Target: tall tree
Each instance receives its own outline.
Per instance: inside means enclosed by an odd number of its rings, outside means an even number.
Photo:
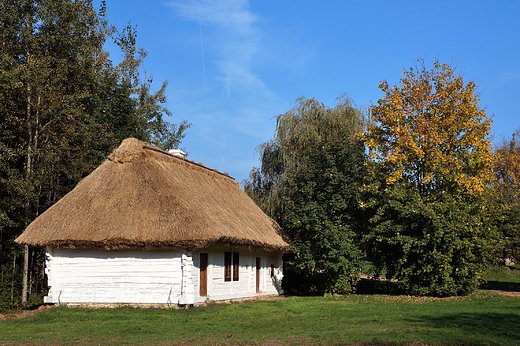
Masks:
[[[129,24],[118,34],[115,41],[123,53],[124,59],[116,68],[117,74],[119,79],[119,83],[123,86],[123,90],[129,89],[132,95],[136,95],[132,98],[134,111],[130,112],[132,121],[130,127],[126,126],[126,131],[134,132],[132,135],[137,138],[151,143],[166,150],[178,147],[185,136],[185,131],[192,126],[185,120],[178,124],[172,124],[164,120],[164,116],[172,116],[172,113],[163,105],[167,102],[166,91],[168,82],[164,81],[160,89],[151,94],[151,85],[153,82],[153,76],[148,76],[146,70],[144,79],[140,77],[139,69],[148,53],[143,49],[139,49],[136,42],[137,36],[136,28]]]
[[[93,74],[100,61],[99,53],[103,40],[103,26],[96,30],[88,30],[100,23],[85,2],[17,1],[7,1],[2,3],[3,24],[1,31],[4,41],[2,48],[2,71],[7,80],[3,83],[2,102],[6,117],[16,121],[16,133],[3,143],[7,147],[12,149],[13,158],[21,165],[17,167],[11,166],[11,172],[6,172],[6,177],[10,178],[14,169],[19,170],[20,174],[13,175],[21,178],[22,194],[13,197],[24,202],[24,214],[15,216],[16,227],[9,232],[11,236],[19,232],[19,227],[25,227],[40,211],[40,207],[48,203],[47,194],[41,195],[45,184],[49,182],[56,183],[54,179],[65,172],[55,169],[55,164],[68,158],[62,154],[64,148],[68,148],[68,154],[78,157],[78,163],[84,162],[81,158],[83,151],[76,151],[71,144],[85,143],[81,126],[82,119],[85,115],[83,104],[89,93],[89,85],[93,80]],[[28,275],[28,251],[26,247],[24,277]],[[26,293],[28,288],[25,283],[22,301],[26,303]],[[75,168],[66,173],[74,174]]]
[[[504,256],[508,263],[520,260],[520,129],[517,129],[510,139],[505,139],[497,148],[497,158],[495,166],[495,170],[496,176],[495,187],[497,194],[497,201],[502,206],[503,212],[503,216],[499,222],[499,228],[504,238]]]
[[[130,65],[135,73],[143,60],[133,61],[125,49],[135,50],[135,31],[123,30],[120,35],[104,20],[105,9],[104,2],[98,14],[93,8],[91,0],[67,0],[61,1],[39,0],[7,0],[0,3],[0,36],[2,40],[0,47],[0,152],[0,241],[2,270],[0,274],[0,294],[20,297],[20,252],[13,241],[33,219],[74,187],[77,182],[94,168],[126,137],[133,136],[162,145],[174,145],[180,143],[189,124],[185,121],[178,125],[169,124],[162,116],[171,114],[164,106],[166,84],[156,93],[150,93],[151,81],[142,81],[133,75],[131,81],[123,68]],[[27,303],[27,295],[36,283],[40,289],[43,284],[42,255],[26,247],[22,302]],[[102,46],[114,35],[118,38],[125,35],[130,41],[121,42],[125,60],[118,66],[113,66]]]
[[[493,160],[489,138],[490,120],[479,106],[474,81],[464,84],[463,77],[454,73],[450,66],[436,61],[430,71],[422,63],[418,68],[405,71],[399,85],[390,88],[386,82],[381,82],[380,87],[385,94],[372,109],[374,125],[369,127],[366,138],[371,154],[368,179],[365,188],[365,208],[372,212],[367,239],[374,254],[380,273],[385,271],[388,278],[397,279],[400,286],[409,293],[442,296],[468,293],[476,288],[488,260],[491,256],[496,235],[490,221],[491,211],[484,194],[490,183]]]
[[[284,282],[290,282],[286,289],[296,293],[323,293],[327,292],[346,293],[351,292],[358,278],[362,253],[356,242],[356,235],[359,219],[359,188],[362,181],[365,155],[364,146],[358,135],[364,128],[364,113],[354,107],[348,98],[342,97],[334,108],[328,108],[314,99],[302,98],[296,100],[292,109],[277,117],[276,133],[274,139],[257,147],[261,157],[261,168],[252,170],[249,180],[244,182],[244,188],[263,210],[277,221],[287,233],[291,241],[295,255],[287,261]]]

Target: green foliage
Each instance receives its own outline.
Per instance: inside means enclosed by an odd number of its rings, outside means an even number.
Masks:
[[[299,168],[287,182],[287,189],[292,192],[283,198],[284,215],[281,220],[285,230],[293,242],[293,249],[296,253],[295,259],[287,264],[308,280],[312,280],[313,284],[305,283],[309,290],[318,293],[328,292],[341,294],[352,292],[353,287],[359,276],[362,254],[357,244],[356,229],[360,221],[359,214],[359,184],[363,175],[364,147],[361,142],[347,140],[342,144],[326,142],[317,143],[316,149],[307,157],[300,157]]]
[[[390,88],[384,82],[380,85],[385,94],[371,110],[376,124],[370,127],[366,139],[373,155],[364,189],[364,207],[372,216],[368,225],[366,240],[380,273],[385,269],[387,278],[396,279],[401,287],[411,294],[445,296],[470,293],[476,289],[486,267],[495,257],[494,251],[499,243],[494,221],[498,213],[486,194],[493,160],[488,139],[490,121],[478,106],[473,82],[464,85],[461,76],[455,76],[449,66],[436,62],[431,72],[425,68],[407,71],[398,86]]]
[[[371,195],[372,200],[378,200],[371,206],[373,215],[369,223],[370,231],[366,237],[379,275],[384,270],[387,278],[396,278],[398,287],[406,292],[416,295],[446,296],[472,293],[479,285],[488,263],[493,261],[493,254],[498,241],[495,232],[490,226],[485,226],[489,223],[488,212],[483,209],[485,205],[483,200],[472,202],[457,200],[447,194],[432,199],[421,195],[413,190],[393,186],[392,188]]]
[[[165,150],[177,148],[185,136],[184,131],[190,128],[192,125],[185,120],[178,124],[172,124],[167,122],[162,118],[165,116],[172,116],[171,112],[163,106],[168,101],[165,93],[168,84],[167,81],[163,82],[161,88],[154,93],[150,92],[153,81],[153,76],[146,77],[148,72],[144,71],[145,77],[142,81],[140,77],[139,69],[147,55],[147,51],[138,48],[136,43],[137,33],[135,28],[128,24],[121,32],[117,34],[115,42],[121,49],[125,58],[116,68],[116,73],[123,90],[128,89],[135,97],[130,98],[131,103],[131,111],[123,114],[131,119],[127,126],[122,127],[130,131],[130,135],[137,138],[157,146]],[[116,112],[121,108],[115,108]],[[128,136],[121,139],[130,137]]]
[[[244,188],[263,210],[276,220],[287,233],[292,243],[294,255],[288,257],[285,266],[284,286],[288,292],[302,294],[351,293],[359,276],[362,254],[358,246],[356,232],[360,222],[359,203],[359,188],[362,181],[365,156],[363,143],[355,136],[365,128],[363,114],[352,106],[349,99],[343,97],[335,108],[330,109],[313,99],[299,98],[289,112],[278,116],[276,134],[274,140],[259,146],[262,168],[252,170],[249,181],[244,182]]]
[[[498,227],[504,239],[504,249],[503,258],[514,261],[520,261],[520,129],[517,129],[511,138],[505,139],[502,143],[497,146],[497,158],[495,162],[495,170],[496,180],[493,186],[495,194],[495,201],[503,212],[502,217],[498,221]]]

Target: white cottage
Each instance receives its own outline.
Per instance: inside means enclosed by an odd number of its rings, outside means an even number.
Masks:
[[[45,303],[82,303],[196,304],[209,300],[234,299],[281,293],[282,267],[282,255],[288,246],[278,225],[262,212],[231,177],[181,157],[175,156],[130,137],[111,154],[105,162],[84,179],[70,192],[28,226],[17,242],[46,248],[46,273],[48,278],[49,292],[45,299]]]

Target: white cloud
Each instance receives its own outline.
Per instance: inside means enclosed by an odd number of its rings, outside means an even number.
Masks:
[[[175,9],[177,15],[184,20],[194,22],[204,27],[208,27],[215,31],[209,36],[211,42],[202,42],[203,31],[201,28],[201,53],[204,47],[208,47],[207,51],[212,51],[216,56],[209,60],[215,63],[220,74],[214,78],[222,84],[222,97],[229,96],[232,92],[247,93],[259,93],[265,95],[271,94],[268,87],[252,70],[251,61],[259,47],[260,33],[255,27],[255,23],[259,21],[259,17],[250,11],[248,1],[240,0],[227,0],[223,1],[207,0],[195,0],[191,1],[174,1],[169,4]]]
[[[270,60],[273,54],[272,43],[267,47],[265,42],[276,41],[278,36],[272,34],[265,24],[265,19],[255,14],[250,10],[248,1],[236,0],[170,0],[169,5],[173,8],[176,22],[181,20],[188,24],[181,27],[188,32],[182,38],[187,37],[200,47],[202,61],[201,70],[204,75],[204,87],[192,88],[193,84],[171,83],[177,90],[173,93],[174,114],[186,114],[186,118],[194,125],[189,134],[183,142],[190,153],[190,159],[201,162],[210,167],[229,173],[239,181],[247,177],[251,168],[258,164],[255,149],[257,145],[270,139],[274,131],[273,116],[279,114],[280,104],[287,106],[264,81],[262,72],[268,77],[272,69],[280,65],[278,59]],[[191,54],[189,60],[193,63],[199,60],[191,49],[187,54]]]
[[[177,10],[179,16],[183,17],[185,20],[197,22],[200,21],[207,25],[211,25],[216,27],[229,29],[236,34],[245,36],[255,34],[252,25],[258,18],[248,10],[248,1],[240,0],[224,0],[220,1],[216,0],[194,0],[192,1],[175,1],[170,4]]]

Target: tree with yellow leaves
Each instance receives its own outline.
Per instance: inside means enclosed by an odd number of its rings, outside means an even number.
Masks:
[[[491,121],[478,104],[479,99],[474,81],[464,84],[462,76],[456,75],[449,65],[435,61],[432,70],[427,69],[421,60],[419,67],[404,71],[398,86],[389,87],[386,81],[380,82],[380,88],[385,94],[372,109],[373,123],[366,135],[366,143],[370,151],[369,175],[364,188],[365,200],[364,209],[372,213],[366,239],[373,253],[378,272],[397,280],[402,289],[413,294],[444,296],[469,293],[477,287],[485,264],[492,254],[495,233],[488,223],[489,209],[485,202],[484,194],[490,182],[494,159],[489,138]]]

